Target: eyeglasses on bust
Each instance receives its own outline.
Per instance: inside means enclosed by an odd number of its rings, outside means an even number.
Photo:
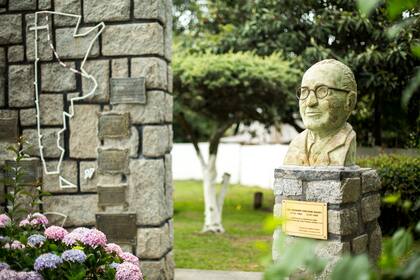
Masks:
[[[330,89],[347,93],[351,91],[332,87],[325,85],[319,85],[314,88],[315,89],[311,89],[308,87],[298,87],[296,91],[296,97],[300,100],[305,100],[309,95],[311,91],[314,91],[315,95],[317,99],[321,99],[327,97],[330,91]]]

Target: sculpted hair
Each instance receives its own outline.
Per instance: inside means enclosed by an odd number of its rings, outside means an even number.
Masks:
[[[342,72],[342,77],[341,84],[343,88],[344,89],[354,91],[357,95],[357,84],[354,75],[352,71],[348,66],[341,62],[337,60],[333,59],[326,59],[321,61],[320,61],[311,66],[310,68],[328,64],[333,66],[338,69]]]

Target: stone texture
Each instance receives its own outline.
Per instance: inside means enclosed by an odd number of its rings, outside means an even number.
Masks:
[[[109,60],[92,60],[90,61],[86,61],[84,68],[87,72],[94,76],[98,85],[93,95],[83,100],[102,102],[109,102]],[[94,84],[91,79],[83,78],[82,81],[82,85],[83,95],[87,95],[94,88]]]
[[[368,236],[367,234],[363,234],[363,235],[358,236],[351,241],[352,253],[355,254],[361,254],[366,252],[367,250],[368,240]]]
[[[96,158],[97,154],[96,149],[100,144],[97,134],[99,106],[95,105],[74,105],[74,117],[70,121],[70,136],[69,140],[70,150],[70,157],[75,158]]]
[[[172,217],[174,213],[173,212],[173,187],[172,166],[172,158],[171,154],[165,154],[165,159],[164,163],[165,167],[165,192],[166,200],[167,214],[168,218]]]
[[[134,0],[134,16],[135,18],[144,19],[157,19],[164,23],[166,22],[165,7],[165,0]]]
[[[164,259],[162,259],[158,261],[149,261],[145,260],[141,261],[140,266],[140,268],[143,274],[147,280],[170,280],[170,278],[165,278],[164,261]]]
[[[134,124],[152,124],[161,123],[165,121],[165,116],[168,114],[166,110],[169,110],[166,104],[165,93],[162,91],[146,91],[147,100],[147,104],[144,105],[140,104],[117,104],[113,106],[113,110],[117,112],[129,112],[130,114],[131,122]]]
[[[63,125],[63,96],[58,94],[40,94],[39,97],[40,117],[41,125]]]
[[[172,31],[173,27],[172,16],[172,0],[167,0],[165,11],[166,22],[165,23],[165,36],[164,40],[165,48],[165,58],[169,60],[170,62],[172,59]]]
[[[51,0],[38,0],[38,9],[41,10],[46,10],[51,8]]]
[[[46,174],[44,169],[43,178],[43,190],[51,193],[62,192],[77,192],[77,188],[60,188],[59,177],[60,176],[75,185],[77,185],[77,178],[78,174],[77,167],[77,162],[70,160],[65,160],[61,162],[60,171],[60,175],[56,174]],[[57,170],[58,166],[58,161],[47,161],[47,168],[48,172],[53,172]]]
[[[121,0],[117,1],[113,0],[91,0],[83,2],[84,14],[84,21],[87,22],[115,21],[119,21],[126,20],[130,18],[130,0]]]
[[[293,179],[276,179],[274,185],[274,194],[277,195],[282,195],[286,196],[295,195],[301,195],[303,191],[302,186],[302,182],[301,180]]]
[[[2,172],[0,172],[0,204],[3,204],[5,201],[5,196],[4,179],[4,173]]]
[[[345,242],[335,241],[325,240],[327,241],[319,241],[315,249],[315,254],[319,257],[327,259],[329,259],[346,254],[350,254],[350,244],[349,242]]]
[[[168,82],[168,86],[167,90],[169,93],[173,93],[173,76],[172,67],[170,66],[168,66],[167,77]]]
[[[359,177],[362,169],[355,167],[345,167],[329,166],[321,167],[315,166],[311,167],[303,166],[283,166],[280,168],[275,169],[275,178],[295,178],[307,181],[313,181],[336,180],[340,180],[344,178]]]
[[[174,279],[175,264],[173,255],[172,251],[165,256],[164,269],[164,279],[170,280]]]
[[[166,90],[168,82],[167,81],[167,65],[165,61],[161,59],[157,58],[133,58],[131,61],[131,77],[146,77],[146,89],[159,89]]]
[[[347,179],[343,182],[336,180],[313,181],[307,182],[306,199],[313,201],[320,201],[335,204],[340,203],[344,203],[354,201],[359,197],[360,193],[360,184],[361,183],[357,184],[358,180]]]
[[[7,28],[0,28],[0,45],[14,44],[21,43],[22,41],[22,16],[18,14],[16,15],[0,15],[0,26],[7,26]]]
[[[34,99],[34,86],[33,88],[34,72],[33,65],[9,65],[9,80],[8,84],[9,88],[9,107],[22,107],[35,106]]]
[[[165,94],[165,122],[170,122],[170,124],[173,120],[173,99],[172,95],[168,94]]]
[[[65,91],[72,91],[76,90],[76,80],[75,73],[72,72],[67,68],[62,67],[60,64],[56,63],[41,64],[41,85],[42,91],[56,92]],[[74,68],[75,67],[74,63],[67,63],[70,67]]]
[[[61,152],[57,146],[57,134],[60,128],[44,128],[40,130],[43,136],[42,141],[43,149],[43,153],[45,158],[60,158]],[[27,149],[28,147],[28,154],[35,156],[39,156],[38,133],[36,129],[24,129],[22,134],[28,142]],[[64,138],[62,134],[60,141],[60,145],[65,148],[64,145]]]
[[[0,107],[6,106],[5,105],[6,85],[5,83],[6,79],[6,59],[5,52],[4,48],[0,48]]]
[[[29,29],[30,27],[34,27],[35,23],[35,14],[28,14],[25,16],[26,24],[26,56],[29,61],[35,61],[35,31]],[[50,61],[53,57],[53,53],[48,40],[48,32],[45,28],[41,30],[38,30],[38,45],[37,43],[38,51],[38,58],[42,61]],[[46,25],[47,23],[45,16],[38,16],[37,21],[38,26]],[[52,25],[49,19],[48,24],[51,31],[52,29]],[[50,31],[50,37],[52,34]]]
[[[165,219],[167,215],[166,202],[165,204],[164,181],[165,173],[163,159],[139,159],[130,161],[130,168],[131,172],[128,178],[128,183],[130,187],[128,190],[127,195],[129,206],[129,211],[135,211],[137,214],[137,223],[140,225],[160,225]]]
[[[356,207],[351,207],[353,208],[348,208],[340,210],[328,210],[328,232],[331,233],[341,235],[349,235],[355,233],[358,229],[359,222],[358,219],[358,213]]]
[[[32,10],[36,9],[36,0],[9,0],[9,10],[13,11],[28,10]]]
[[[369,235],[368,250],[368,254],[370,259],[374,264],[378,260],[381,254],[382,248],[382,235],[381,230],[378,223],[376,223],[376,225],[373,230]]]
[[[369,192],[379,191],[381,187],[381,182],[376,170],[371,169],[362,173],[362,192],[363,194]]]
[[[130,136],[129,138],[117,139],[105,139],[104,142],[104,148],[130,149],[129,150],[129,156],[135,158],[139,157],[138,156],[139,146],[139,135],[138,131],[135,127],[131,127],[131,131]]]
[[[87,195],[86,194],[82,195],[69,195],[51,196],[47,196],[43,198],[43,208],[44,212],[58,212],[64,214],[68,216],[65,225],[66,227],[87,226],[91,226],[95,225],[95,213],[99,211],[97,204],[98,200],[96,194],[91,194]],[[55,224],[55,220],[49,221],[53,224]]]
[[[13,45],[15,46],[10,46],[8,49],[8,62],[20,62],[24,60],[24,49],[22,45]]]
[[[163,155],[169,150],[170,142],[170,134],[168,126],[145,126],[143,129],[142,147],[143,155],[150,157],[158,157]]]
[[[36,110],[35,108],[32,108],[28,109],[22,109],[18,112],[20,112],[20,118],[21,126],[31,126],[36,125],[37,121],[36,116]]]
[[[17,145],[17,144],[10,143],[1,141],[0,144],[0,164],[3,164],[3,161],[8,160],[13,160],[15,159],[15,155],[14,152],[11,151],[6,148],[11,147],[18,148]]]
[[[134,23],[132,24],[128,24],[107,26],[102,34],[102,53],[105,55],[137,55],[152,54],[163,55],[163,28],[157,23]]]
[[[342,181],[341,189],[342,195],[342,200],[341,198],[342,203],[346,203],[355,202],[360,198],[361,188],[361,182],[360,178],[347,178]]]
[[[169,236],[169,228],[167,223],[163,227],[157,228],[142,228],[138,229],[137,240],[137,255],[142,259],[159,259],[168,251],[170,247]]]
[[[80,0],[54,0],[54,5],[55,11],[64,13],[80,15],[81,13],[81,7]],[[71,26],[75,26],[77,22],[77,18],[73,17],[63,16],[59,15],[54,17],[54,22],[56,26],[65,26],[63,25]]]
[[[281,217],[282,215],[282,204],[280,203],[275,203],[273,209],[273,213],[274,217]]]
[[[378,194],[374,194],[376,195],[373,195],[362,198],[361,204],[362,210],[362,217],[364,222],[372,221],[380,216],[380,195]]]
[[[96,35],[97,29],[93,30],[85,36],[79,37],[73,37],[74,28],[61,28],[56,30],[56,45],[57,51],[62,59],[71,58],[84,58],[91,42]],[[94,57],[99,55],[99,44],[97,39],[91,49],[88,57]],[[86,32],[91,28],[85,27],[86,28],[81,28],[78,30],[78,34]],[[106,30],[111,27],[107,27]],[[93,72],[89,74],[94,74]]]
[[[97,171],[98,167],[97,165],[97,161],[81,161],[80,164],[80,171],[79,175],[80,181],[80,188],[82,192],[96,191],[97,189],[98,179],[100,175],[99,175]],[[85,177],[85,170],[90,169],[93,168],[94,170],[93,176],[90,179]]]
[[[112,62],[112,77],[115,78],[124,78],[128,77],[128,59],[126,58],[122,58],[120,59],[113,59]]]

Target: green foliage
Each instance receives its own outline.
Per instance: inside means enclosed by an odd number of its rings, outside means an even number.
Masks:
[[[391,234],[401,227],[414,227],[420,219],[420,157],[413,157],[398,155],[382,155],[376,157],[361,159],[357,163],[363,167],[370,167],[376,169],[381,179],[382,188],[381,193],[383,199],[381,207],[381,215],[379,219],[382,230],[385,234]]]

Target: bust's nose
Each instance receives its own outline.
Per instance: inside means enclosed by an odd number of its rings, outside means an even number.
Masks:
[[[310,91],[309,95],[308,96],[306,101],[306,105],[310,107],[316,106],[318,104],[318,100],[313,91]]]

